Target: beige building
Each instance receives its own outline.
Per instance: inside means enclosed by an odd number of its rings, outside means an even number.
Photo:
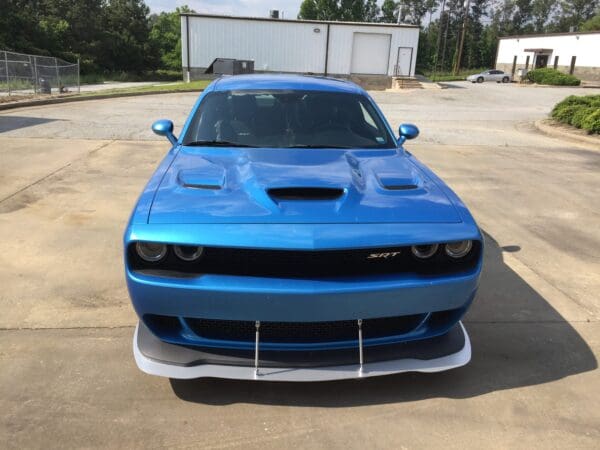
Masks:
[[[554,68],[563,72],[572,74],[585,81],[600,81],[600,32],[579,32],[537,35],[511,36],[500,38],[496,58],[496,68],[515,75],[519,68],[530,69],[545,67]]]

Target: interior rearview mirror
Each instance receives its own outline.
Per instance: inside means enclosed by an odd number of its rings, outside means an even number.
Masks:
[[[156,134],[161,136],[165,136],[170,141],[172,145],[177,145],[177,137],[173,134],[173,130],[174,126],[172,120],[162,119],[154,122],[152,126],[152,131]]]
[[[407,140],[414,139],[419,135],[419,131],[418,127],[412,124],[405,124],[400,124],[399,131],[399,137],[400,135],[398,142],[400,146]]]

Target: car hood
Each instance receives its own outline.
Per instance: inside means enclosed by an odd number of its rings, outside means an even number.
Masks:
[[[149,223],[160,224],[199,223],[456,223],[461,221],[456,209],[442,190],[410,161],[405,154],[394,149],[377,150],[214,148],[182,147],[163,178],[156,192],[149,216]]]

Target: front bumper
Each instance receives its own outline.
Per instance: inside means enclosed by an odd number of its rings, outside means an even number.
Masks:
[[[459,322],[443,336],[403,343],[395,347],[386,346],[385,351],[360,347],[353,349],[356,363],[335,364],[336,360],[343,361],[348,357],[347,353],[337,358],[331,354],[325,359],[319,357],[318,352],[310,354],[308,360],[300,361],[286,361],[285,357],[268,354],[263,357],[258,345],[252,355],[236,355],[219,353],[166,343],[157,338],[140,322],[136,328],[133,339],[133,349],[135,360],[140,370],[148,374],[178,379],[191,379],[207,377],[247,380],[278,381],[320,381],[359,378],[386,375],[405,372],[437,372],[459,367],[469,363],[471,356],[471,348],[469,339],[463,324]]]

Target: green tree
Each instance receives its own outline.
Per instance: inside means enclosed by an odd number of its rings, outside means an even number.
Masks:
[[[159,59],[158,51],[150,45],[149,36],[150,30],[148,17],[149,9],[142,0],[110,0],[104,8],[103,21],[104,32],[102,38],[102,50],[99,63],[111,71],[121,70],[139,72],[149,68],[158,67]]]
[[[340,20],[340,9],[337,0],[304,0],[301,5],[298,17],[299,19],[310,20]]]
[[[303,20],[316,20],[318,14],[318,10],[316,0],[303,0],[302,4],[301,2],[299,13],[297,18]]]
[[[400,0],[399,5],[400,21],[403,23],[408,23],[416,25],[421,25],[422,20],[426,13],[431,10],[436,8],[438,4],[438,0]]]
[[[461,63],[461,67],[475,68],[489,65],[489,54],[484,37],[484,26],[481,19],[486,15],[486,11],[489,1],[487,0],[471,0],[463,53],[463,57]]]
[[[346,21],[374,22],[379,20],[379,8],[376,0],[303,0],[300,6],[300,10],[297,19],[312,20]]]
[[[599,0],[560,0],[560,10],[556,20],[553,22],[553,30],[563,32],[569,31],[570,27],[578,27],[591,18],[596,14],[600,5]]]
[[[151,47],[158,50],[160,61],[160,67],[172,70],[181,70],[181,36],[180,13],[191,13],[195,12],[187,6],[178,7],[172,12],[163,12],[157,15],[150,16],[150,20],[151,28],[149,36],[149,40]]]
[[[376,0],[366,0],[364,10],[364,20],[368,22],[375,22],[379,20],[380,9],[378,5]]]
[[[600,31],[600,14],[598,14],[586,21],[581,25],[580,30],[583,31]]]
[[[390,23],[396,23],[397,21],[398,7],[398,3],[393,0],[384,0],[384,1],[381,7],[382,16],[381,17],[381,22]]]
[[[533,24],[533,30],[537,33],[542,33],[547,30],[547,26],[558,5],[556,0],[533,0],[532,5],[532,10],[531,12]]]

